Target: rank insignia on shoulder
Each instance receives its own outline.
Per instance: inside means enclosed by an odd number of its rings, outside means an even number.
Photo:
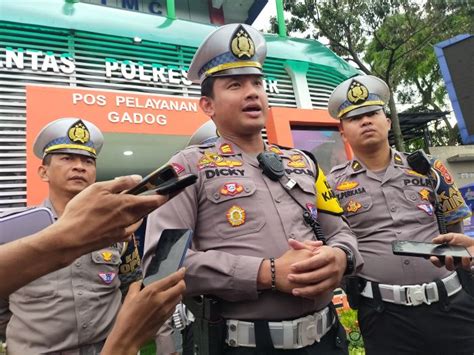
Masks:
[[[310,203],[307,203],[306,206],[307,209],[311,215],[311,217],[315,220],[317,217],[317,209],[315,205]]]
[[[113,256],[112,252],[108,251],[103,251],[105,252],[101,252],[101,253],[103,260],[107,262],[112,260],[112,256]]]
[[[227,211],[226,216],[229,223],[232,227],[236,227],[244,224],[246,219],[246,213],[244,209],[236,205],[234,205]]]
[[[102,279],[102,281],[106,284],[111,284],[113,281],[116,275],[116,273],[112,272],[102,272],[97,275]]]
[[[269,149],[269,151],[276,153],[278,155],[283,155],[283,153],[278,147],[274,146],[270,146]]]
[[[237,183],[227,183],[223,185],[224,186],[220,189],[220,193],[225,196],[232,196],[236,195],[240,193],[244,190],[243,186]]]
[[[358,211],[362,206],[358,201],[351,200],[347,203],[346,207],[346,211],[350,213],[354,213]]]
[[[175,171],[178,175],[186,170],[185,169],[185,168],[181,165],[177,163],[173,163],[171,164]]]
[[[363,169],[362,165],[356,160],[354,160],[351,165],[352,168],[354,172],[356,172]]]
[[[432,205],[430,204],[420,204],[416,206],[418,207],[418,208],[426,213],[430,216],[432,216],[434,210]]]
[[[350,190],[356,188],[359,184],[358,182],[354,181],[346,181],[336,186],[336,190],[341,191],[345,191]]]
[[[294,154],[290,156],[290,160],[291,160],[288,164],[289,167],[296,168],[305,168],[306,166],[306,164],[301,154]]]
[[[426,177],[426,175],[424,175],[415,171],[410,169],[407,169],[405,170],[407,174],[416,176],[421,177]]]
[[[394,163],[397,165],[403,165],[403,161],[400,155],[396,153],[394,155]]]
[[[429,200],[430,192],[430,191],[426,189],[423,189],[419,191],[419,195],[420,195],[422,200]]]
[[[219,151],[223,154],[234,154],[233,148],[231,144],[227,143],[225,143],[220,146]]]

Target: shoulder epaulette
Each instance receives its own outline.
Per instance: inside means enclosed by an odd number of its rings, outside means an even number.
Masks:
[[[351,161],[346,161],[346,162],[335,166],[330,170],[330,174],[331,173],[344,169],[349,165]]]

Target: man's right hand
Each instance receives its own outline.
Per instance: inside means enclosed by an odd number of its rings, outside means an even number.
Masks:
[[[139,176],[127,176],[108,181],[95,183],[88,187],[73,198],[67,205],[63,214],[54,225],[57,229],[61,227],[69,231],[67,238],[70,248],[76,250],[79,255],[122,241],[130,236],[140,226],[142,218],[167,201],[167,196],[155,195],[139,196],[120,193],[134,186],[141,180]]]
[[[440,244],[447,244],[463,246],[468,250],[470,254],[474,257],[474,239],[466,235],[458,233],[447,233],[449,234],[440,235],[432,240],[433,243]],[[458,265],[455,261],[453,257],[449,256],[444,257],[444,262],[438,258],[434,256],[430,257],[430,259],[433,264],[439,267],[445,265],[447,269],[451,271],[455,270]],[[471,266],[471,258],[466,257],[461,259],[460,265],[466,270],[470,270]]]
[[[136,354],[141,346],[147,341],[153,338],[165,321],[171,317],[175,309],[176,304],[181,301],[182,295],[185,291],[185,284],[184,279],[185,273],[185,269],[183,268],[178,271],[161,280],[155,282],[140,290],[141,283],[137,282],[131,285],[118,315],[114,326],[101,353],[103,355],[128,355]]]

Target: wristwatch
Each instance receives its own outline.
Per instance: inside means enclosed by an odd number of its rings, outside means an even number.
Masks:
[[[338,246],[338,248],[342,250],[346,255],[346,267],[345,271],[343,275],[349,275],[353,273],[355,267],[354,262],[354,255],[352,251],[350,249]]]

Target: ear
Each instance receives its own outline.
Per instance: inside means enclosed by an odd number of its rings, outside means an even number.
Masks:
[[[48,169],[49,168],[45,165],[40,165],[38,168],[37,172],[40,178],[43,182],[49,182]]]
[[[339,131],[342,139],[344,143],[348,144],[347,138],[346,138],[344,130],[343,121],[341,120],[339,124]]]
[[[212,98],[206,96],[202,96],[199,101],[199,105],[203,112],[208,116],[212,118],[213,117],[214,117],[215,110],[214,109],[214,103]]]

